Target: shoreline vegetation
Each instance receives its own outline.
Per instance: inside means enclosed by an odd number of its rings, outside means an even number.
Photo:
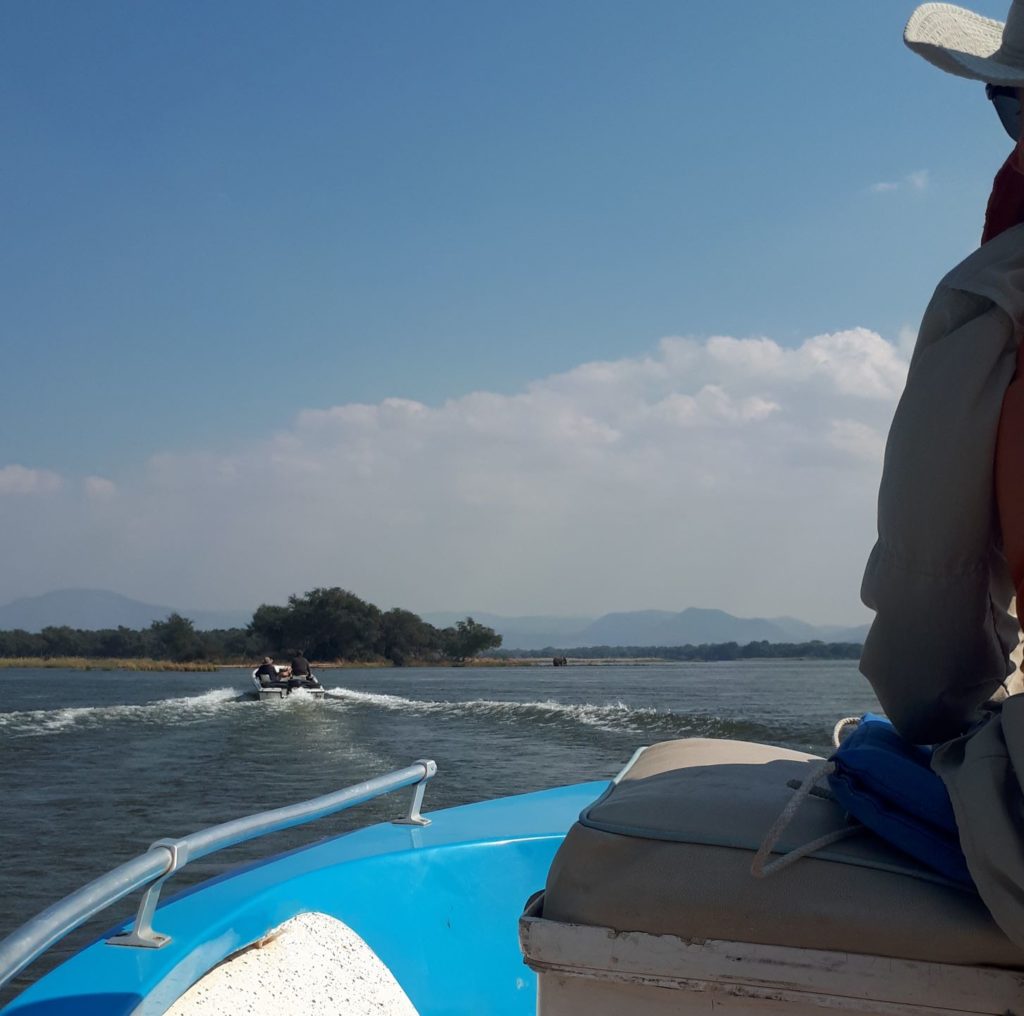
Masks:
[[[181,662],[147,659],[125,659],[70,657],[0,657],[0,669],[62,669],[87,671],[100,670],[104,671],[119,670],[138,672],[164,672],[169,671],[192,672],[213,672],[221,669],[219,665],[209,662]]]
[[[508,651],[454,663],[448,660],[408,660],[401,666],[422,667],[468,666],[494,668],[551,666],[553,657],[561,657],[570,666],[645,666],[694,662],[729,662],[765,660],[808,660],[829,661],[858,659],[862,648],[859,643],[751,643],[744,646],[726,643],[664,647],[599,647],[577,648],[573,652],[540,650],[519,652]],[[62,669],[88,671],[177,672],[212,672],[231,669],[248,670],[256,665],[253,661],[226,660],[220,661],[178,661],[143,658],[92,658],[80,656],[0,657],[0,669]],[[335,660],[312,660],[313,672],[343,669],[389,669],[399,665],[387,659],[365,660]]]
[[[292,595],[285,606],[261,604],[245,628],[197,630],[192,620],[175,613],[144,628],[79,629],[68,626],[49,626],[38,632],[0,629],[0,660],[65,658],[95,661],[169,661],[179,664],[210,664],[257,661],[268,655],[282,661],[301,654],[312,660],[337,660],[352,664],[404,666],[414,662],[435,665],[460,665],[488,650],[500,647],[502,639],[494,630],[468,617],[447,628],[437,628],[410,611],[399,608],[383,611],[346,590],[334,587],[314,589],[302,596]]]
[[[565,657],[574,662],[625,661],[692,662],[724,662],[740,660],[788,659],[859,660],[863,647],[862,643],[828,643],[817,640],[797,643],[773,643],[763,640],[741,645],[735,642],[692,644],[668,646],[598,646],[567,649],[551,647],[533,651],[499,650],[488,654],[500,660],[508,655],[525,660],[540,658]]]
[[[502,636],[468,616],[451,627],[438,629],[410,611],[395,607],[386,612],[346,590],[332,586],[289,597],[287,605],[260,605],[245,628],[197,630],[191,620],[175,613],[142,629],[80,629],[55,625],[38,632],[0,629],[0,669],[23,668],[148,671],[214,671],[224,667],[252,667],[266,656],[284,661],[303,653],[317,669],[384,667],[595,665],[785,659],[858,660],[863,646],[853,643],[786,643],[752,642],[742,646],[735,642],[674,646],[602,646],[565,648],[550,646],[537,650],[502,649]]]
[[[204,661],[198,662],[121,658],[49,657],[0,657],[0,671],[15,669],[55,669],[89,671],[172,672],[216,672],[224,670],[236,670],[249,671],[256,666],[255,662],[226,662]],[[368,661],[314,661],[310,663],[315,674],[331,670],[356,669],[391,669],[397,666],[388,660]],[[497,668],[516,666],[540,666],[543,662],[535,659],[522,659],[501,660],[482,658],[472,660],[470,665]],[[449,662],[413,661],[404,666],[427,667],[454,666]]]

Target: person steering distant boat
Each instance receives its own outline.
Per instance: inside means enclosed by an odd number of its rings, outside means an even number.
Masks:
[[[305,657],[303,649],[297,649],[293,657],[291,663],[291,676],[294,678],[309,678],[312,676],[309,661]]]
[[[289,688],[320,688],[319,683],[311,671],[311,667],[303,649],[298,649],[293,656],[290,667],[290,673]]]

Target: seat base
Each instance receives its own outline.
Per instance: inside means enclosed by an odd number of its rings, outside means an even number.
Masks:
[[[998,1016],[1017,1011],[1024,986],[1023,971],[922,962],[870,955],[726,941],[690,939],[560,923],[543,918],[543,894],[538,894],[520,920],[520,942],[525,961],[538,975],[538,1016],[619,1016],[627,1012],[656,1016],[714,1009],[715,1016],[821,1016],[825,1011],[892,1016],[983,1013]]]

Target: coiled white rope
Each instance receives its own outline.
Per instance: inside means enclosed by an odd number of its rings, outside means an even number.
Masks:
[[[777,842],[800,806],[817,789],[816,784],[824,777],[835,771],[835,763],[826,760],[821,766],[813,770],[800,784],[790,800],[767,832],[753,859],[750,871],[755,877],[764,878],[791,865],[801,858],[835,842],[861,832],[863,827],[859,825],[851,825],[834,830],[796,848],[772,861],[768,861]],[[840,727],[845,721],[840,721],[836,729]]]
[[[844,732],[847,727],[855,727],[860,725],[861,718],[857,716],[850,716],[840,719],[835,725],[833,731],[832,739],[834,747],[839,747],[844,739]]]

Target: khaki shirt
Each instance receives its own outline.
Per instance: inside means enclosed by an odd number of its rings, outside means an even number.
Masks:
[[[862,585],[862,600],[876,612],[860,662],[887,715],[909,741],[938,745],[932,764],[950,792],[967,862],[982,897],[1007,935],[1024,947],[1024,794],[1017,773],[1024,779],[1024,696],[999,703],[1019,687],[1010,658],[1019,641],[1019,627],[1010,610],[1014,588],[1001,547],[994,491],[995,444],[1003,396],[1014,375],[1017,345],[1024,322],[1024,225],[1005,232],[976,251],[942,279],[925,313],[907,380],[887,441],[878,508],[878,540],[870,555]]]

